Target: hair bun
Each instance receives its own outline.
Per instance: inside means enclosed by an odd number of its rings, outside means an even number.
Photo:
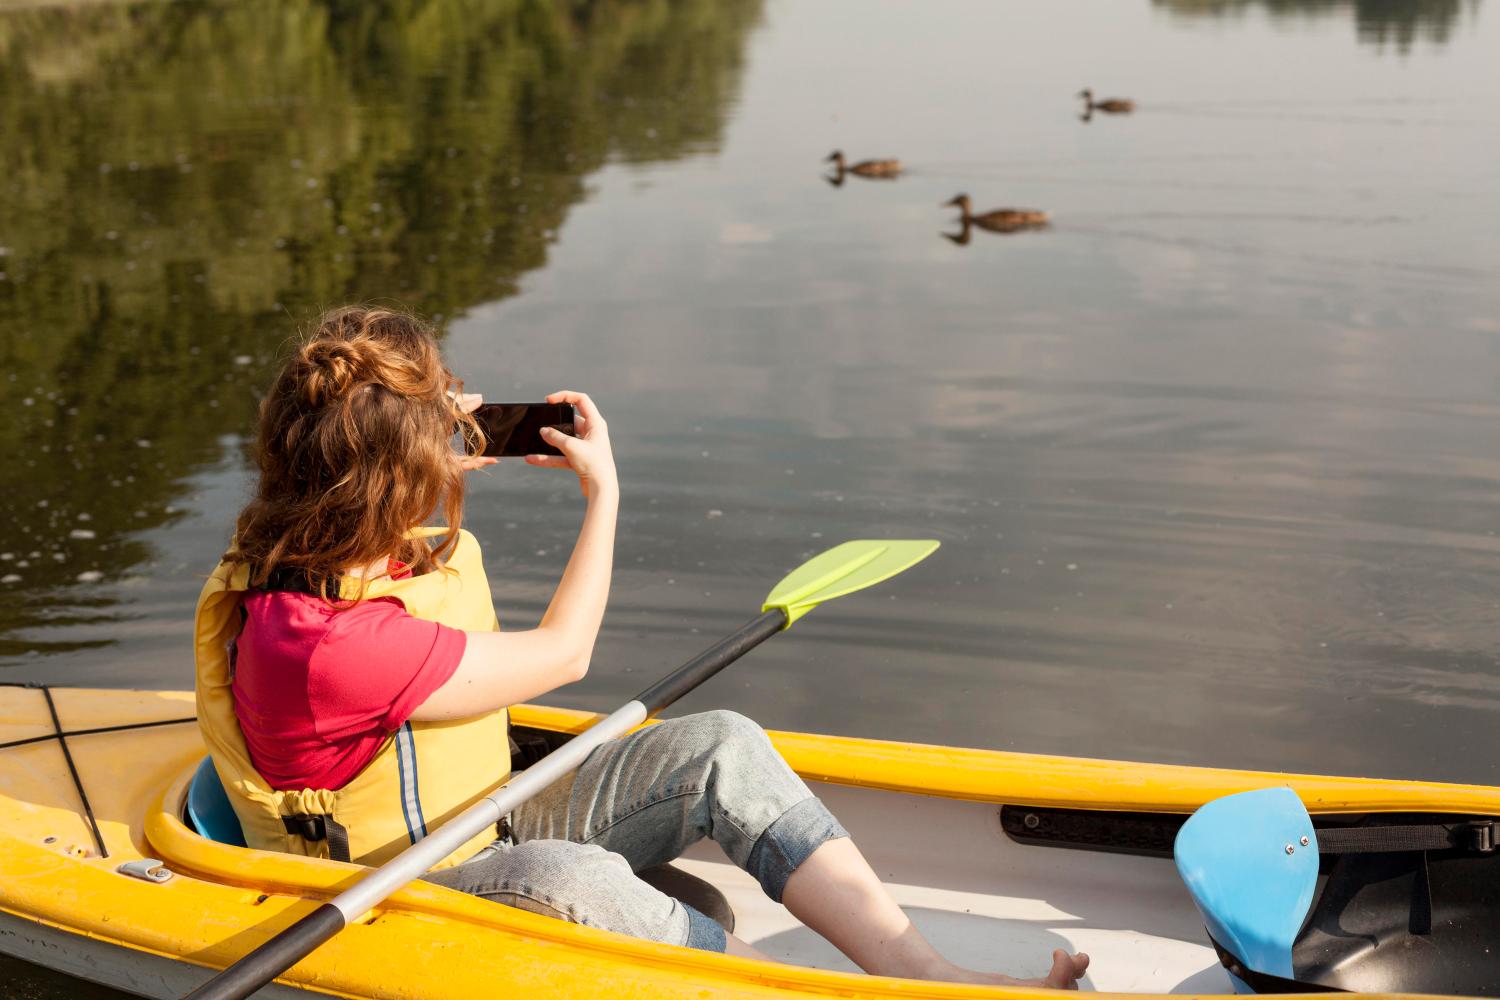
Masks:
[[[306,343],[301,349],[301,360],[306,368],[303,381],[310,403],[321,405],[346,397],[357,385],[379,381],[380,362],[373,344],[329,338],[319,338]]]
[[[347,398],[361,386],[379,386],[400,397],[441,402],[452,378],[441,359],[433,333],[418,320],[401,312],[351,305],[325,314],[312,334],[303,342],[288,372],[295,394],[316,408]]]

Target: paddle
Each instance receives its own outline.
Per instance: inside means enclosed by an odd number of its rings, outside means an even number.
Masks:
[[[862,540],[846,542],[815,557],[781,580],[765,599],[762,614],[670,674],[398,855],[266,942],[187,995],[186,1000],[240,1000],[270,982],[401,887],[425,874],[433,865],[579,765],[595,747],[626,733],[661,711],[774,634],[785,629],[820,604],[882,582],[921,561],[938,548],[938,541],[888,541]]]

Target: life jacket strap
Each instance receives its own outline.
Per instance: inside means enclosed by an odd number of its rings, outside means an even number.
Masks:
[[[321,594],[325,585],[328,593],[336,597],[340,594],[341,581],[339,577],[321,577],[315,575],[305,568],[293,566],[279,566],[271,571],[266,582],[261,586],[253,589],[267,592],[276,591],[285,591],[302,594],[315,595]]]
[[[282,817],[282,823],[288,833],[311,842],[327,841],[330,860],[348,862],[351,858],[347,829],[327,814],[295,814]]]

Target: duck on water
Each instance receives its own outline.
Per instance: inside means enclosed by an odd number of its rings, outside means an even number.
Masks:
[[[1132,99],[1120,98],[1108,98],[1100,100],[1095,100],[1091,89],[1085,88],[1076,95],[1084,101],[1084,110],[1080,117],[1082,121],[1088,122],[1096,110],[1109,114],[1129,114],[1135,110],[1135,103]]]
[[[836,149],[824,161],[832,163],[835,174],[830,181],[836,185],[841,184],[846,174],[852,174],[869,179],[893,179],[901,174],[903,168],[900,159],[876,159],[860,161],[852,164],[847,163],[844,154]]]
[[[968,195],[960,193],[941,207],[958,207],[961,213],[959,222],[963,228],[957,237],[945,234],[961,245],[967,243],[970,226],[996,232],[1006,233],[1046,227],[1050,222],[1047,212],[1032,209],[1002,208],[976,214],[971,211],[971,203]]]

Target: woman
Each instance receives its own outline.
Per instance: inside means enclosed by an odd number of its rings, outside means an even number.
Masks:
[[[582,527],[564,574],[537,628],[499,632],[475,541],[461,526],[464,474],[497,461],[452,450],[455,424],[472,453],[479,434],[470,413],[478,403],[443,365],[434,335],[416,319],[391,310],[351,307],[330,312],[292,355],[261,406],[258,491],[240,516],[232,548],[203,590],[197,621],[198,713],[216,765],[251,846],[379,864],[490,790],[509,772],[504,709],[584,677],[607,603],[619,492],[606,422],[587,394],[558,391],[547,400],[577,407],[577,438],[544,431],[562,456],[527,456],[527,465],[572,470],[586,501]],[[764,958],[704,915],[635,877],[707,835],[790,911],[871,974],[1014,985],[1010,977],[961,968],[940,956],[897,907],[839,823],[777,755],[758,725],[732,712],[712,712],[666,721],[597,749],[577,771],[447,858],[429,880],[520,908],[657,941]],[[1048,976],[1024,984],[1075,988],[1088,957],[1057,950]],[[446,528],[421,528],[441,507]]]

